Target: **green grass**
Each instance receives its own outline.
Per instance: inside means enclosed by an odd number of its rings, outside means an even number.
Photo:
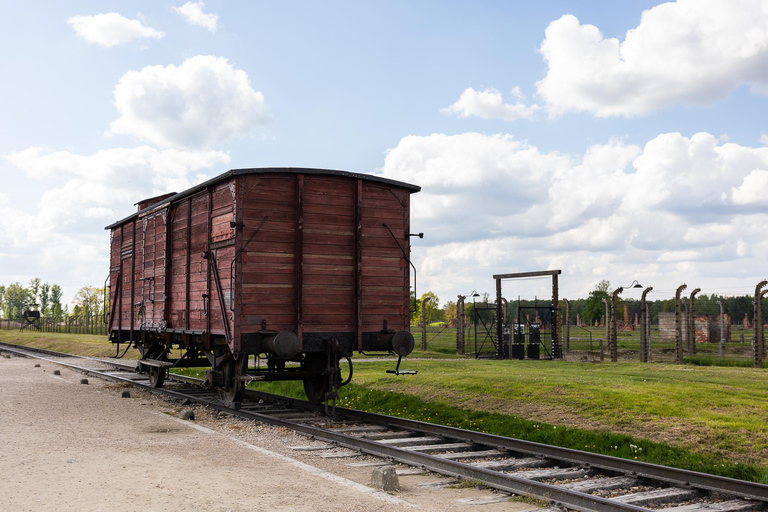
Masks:
[[[747,367],[731,366],[703,366],[710,356],[700,354],[690,361],[698,365],[619,363],[584,363],[568,361],[502,361],[455,358],[455,354],[436,352],[453,358],[424,360],[419,349],[401,367],[420,371],[416,376],[395,376],[384,372],[394,367],[395,360],[379,361],[356,355],[354,383],[342,389],[341,405],[546,443],[719,474],[768,483],[768,424],[765,420],[768,397],[768,372]],[[114,355],[114,348],[103,337],[10,331],[0,331],[0,340],[89,355]],[[303,397],[301,382],[285,382],[259,385],[265,391]],[[456,350],[445,340],[442,350]],[[192,370],[183,370],[184,374],[200,374]],[[134,349],[126,357],[137,356]]]
[[[410,395],[377,390],[351,384],[340,390],[341,398],[337,405],[361,410],[450,426],[558,446],[714,474],[741,479],[768,483],[768,469],[757,465],[728,462],[715,455],[695,452],[663,443],[658,443],[606,431],[591,431],[578,428],[533,421],[513,415],[463,409],[441,402],[427,402]],[[257,384],[254,388],[303,399],[301,384],[294,382],[282,382],[275,385]]]
[[[0,330],[0,342],[23,345],[36,348],[96,357],[107,357],[115,355],[115,347],[108,341],[106,336],[60,333],[50,333],[26,330],[22,331],[15,330]],[[133,354],[129,353],[126,357],[137,357],[134,349]]]
[[[684,363],[701,366],[711,366],[734,367],[751,368],[755,365],[752,359],[737,359],[706,355],[702,355],[698,356],[690,356],[684,357]],[[762,368],[768,368],[768,361],[764,361]]]

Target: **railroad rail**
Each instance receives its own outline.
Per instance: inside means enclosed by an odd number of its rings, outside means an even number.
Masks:
[[[0,350],[23,356],[45,359],[97,377],[130,383],[153,393],[204,405],[239,417],[286,428],[334,445],[457,478],[477,480],[485,485],[502,491],[546,500],[554,506],[583,511],[636,511],[661,510],[683,512],[768,510],[768,485],[662,466],[428,423],[338,407],[333,417],[325,416],[323,407],[303,401],[248,389],[243,401],[234,407],[219,400],[218,393],[202,387],[199,379],[171,374],[166,388],[158,389],[148,386],[148,376],[135,373],[133,365],[102,358],[90,358],[0,343]]]

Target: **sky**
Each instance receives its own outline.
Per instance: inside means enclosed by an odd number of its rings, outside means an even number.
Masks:
[[[495,293],[493,274],[561,268],[560,297],[583,298],[603,279],[622,287],[635,281],[654,288],[650,299],[669,299],[681,283],[704,294],[738,295],[753,293],[755,284],[766,276],[768,197],[768,0],[590,1],[442,1],[300,2],[0,1],[0,53],[4,78],[0,82],[0,285],[35,278],[62,285],[67,300],[83,285],[102,286],[108,274],[109,233],[102,228],[136,211],[134,203],[146,197],[185,189],[235,167],[311,167],[370,173],[422,186],[412,198],[411,230],[425,235],[413,241],[412,258],[418,272],[418,295],[431,289],[444,303],[460,294]],[[550,298],[548,279],[504,282],[506,297]],[[639,298],[639,291],[626,290],[626,298]]]

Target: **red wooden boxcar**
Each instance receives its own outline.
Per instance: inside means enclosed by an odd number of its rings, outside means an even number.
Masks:
[[[411,352],[415,341],[409,331],[410,283],[409,198],[419,187],[374,176],[338,171],[292,168],[234,169],[188,190],[140,201],[138,212],[105,228],[111,231],[109,338],[116,343],[133,342],[140,351],[139,370],[148,371],[151,385],[162,386],[168,367],[210,366],[207,382],[230,401],[240,400],[246,381],[302,379],[309,399],[315,403],[333,397],[338,386],[343,385],[339,362],[354,352],[388,351],[403,357]]]

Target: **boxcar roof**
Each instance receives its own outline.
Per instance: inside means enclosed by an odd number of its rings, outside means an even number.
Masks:
[[[346,171],[308,168],[284,167],[271,167],[269,168],[254,168],[232,169],[193,187],[169,197],[141,211],[136,212],[121,220],[109,225],[104,229],[112,229],[137,216],[147,214],[156,209],[205,189],[210,186],[234,176],[253,174],[307,174],[336,176],[377,182],[407,189],[411,194],[420,191],[422,187],[369,174],[354,173]]]

